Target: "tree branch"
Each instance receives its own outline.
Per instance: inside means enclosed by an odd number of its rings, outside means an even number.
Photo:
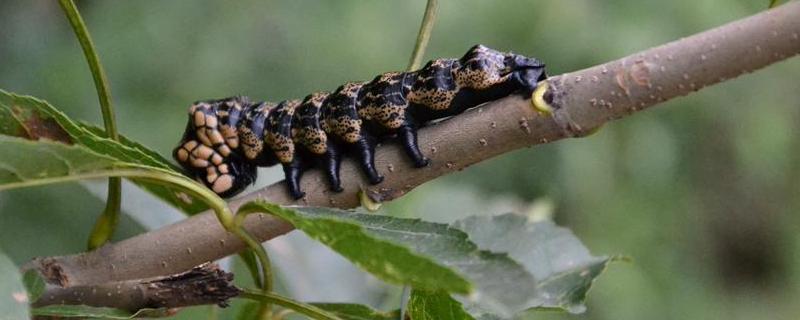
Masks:
[[[242,292],[232,284],[233,275],[220,270],[216,264],[204,264],[182,273],[170,276],[145,279],[115,281],[86,286],[73,286],[63,287],[56,285],[48,284],[45,293],[34,303],[35,307],[56,304],[78,304],[101,307],[110,307],[128,310],[135,312],[144,308],[175,308],[195,305],[214,304],[226,306],[229,299],[238,295]]]
[[[538,115],[527,98],[512,96],[475,108],[453,118],[419,130],[420,147],[432,161],[429,167],[418,169],[413,167],[400,147],[392,143],[379,147],[376,156],[376,165],[386,178],[379,186],[369,186],[353,161],[345,161],[342,165],[342,185],[346,191],[337,194],[328,192],[322,172],[312,171],[303,176],[302,185],[308,196],[297,203],[292,201],[283,183],[277,183],[230,203],[233,210],[249,200],[266,199],[275,203],[353,208],[359,205],[357,194],[362,187],[375,201],[388,201],[401,196],[420,184],[512,150],[566,138],[583,136],[606,122],[625,116],[670,99],[769,65],[800,53],[800,2],[795,1],[741,20],[673,42],[590,68],[554,77],[548,80],[554,111],[552,116]],[[245,247],[234,235],[225,232],[211,212],[205,212],[172,225],[103,247],[93,252],[34,260],[26,267],[36,268],[54,284],[59,283],[68,286],[82,286],[177,273],[199,264],[234,254]],[[292,231],[292,225],[273,217],[255,214],[246,219],[246,229],[260,241],[265,241]]]

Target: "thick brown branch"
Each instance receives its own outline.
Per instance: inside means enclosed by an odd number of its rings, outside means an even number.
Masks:
[[[95,285],[62,287],[57,285],[48,284],[47,290],[34,306],[41,306],[53,304],[81,304],[85,305],[118,308],[134,312],[144,308],[173,308],[196,305],[215,304],[226,306],[229,299],[238,295],[241,291],[232,284],[233,275],[220,270],[215,264],[205,264],[185,272],[171,276],[136,280],[113,281]]]
[[[380,147],[376,155],[378,169],[387,177],[381,185],[368,186],[353,162],[347,161],[341,166],[344,192],[337,194],[328,193],[322,173],[314,171],[304,175],[302,186],[308,196],[300,202],[291,201],[282,182],[230,203],[234,210],[248,200],[263,199],[278,203],[352,208],[359,205],[357,193],[363,187],[372,199],[386,201],[399,197],[420,184],[486,159],[517,149],[569,137],[584,135],[602,124],[667,100],[763,67],[800,53],[800,2],[792,2],[783,6],[686,38],[601,65],[551,78],[549,82],[556,109],[552,117],[539,115],[531,107],[529,100],[516,95],[481,106],[447,121],[424,128],[419,132],[421,149],[432,159],[432,165],[422,169],[412,168],[406,156],[398,146],[391,144]],[[207,212],[169,226],[88,253],[35,260],[31,266],[43,271],[58,270],[62,281],[70,285],[88,285],[176,273],[202,263],[232,254],[242,249],[243,244],[220,227],[212,213]],[[284,221],[264,215],[254,215],[247,219],[246,228],[262,242],[291,231],[292,227]]]

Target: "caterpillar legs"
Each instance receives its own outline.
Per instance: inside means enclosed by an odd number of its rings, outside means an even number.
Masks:
[[[380,184],[385,178],[376,171],[374,157],[377,138],[367,134],[362,134],[362,138],[349,147],[354,149],[356,158],[371,184]],[[327,176],[330,190],[334,192],[339,192],[343,191],[340,178],[340,169],[342,158],[342,145],[328,141],[326,154],[318,155],[316,163],[324,170]],[[404,148],[416,167],[426,167],[430,162],[419,149],[417,142],[417,129],[411,124],[400,127],[397,131],[397,136]],[[303,197],[305,193],[301,191],[299,181],[303,172],[309,168],[296,157],[291,163],[283,164],[284,173],[289,191],[293,198],[298,199]]]
[[[384,177],[378,174],[377,170],[375,169],[374,158],[375,148],[377,144],[377,139],[374,137],[366,133],[362,133],[362,138],[355,143],[355,147],[358,151],[359,161],[368,179],[371,184],[377,184],[383,181]]]
[[[290,195],[295,199],[299,199],[305,196],[305,192],[300,191],[300,178],[304,170],[301,161],[298,157],[294,157],[291,163],[283,163],[283,169],[285,176],[287,185],[289,189]]]
[[[419,168],[427,166],[431,161],[424,156],[419,149],[417,136],[417,132],[416,128],[410,125],[404,125],[398,128],[397,135],[401,142],[406,152],[414,163],[415,167]]]
[[[339,173],[342,156],[338,148],[329,140],[327,143],[327,151],[323,159],[323,167],[327,174],[329,181],[331,191],[338,192],[344,191],[341,184]]]
[[[307,155],[295,156],[292,162],[283,164],[283,169],[288,189],[291,196],[295,199],[299,199],[305,196],[305,192],[301,191],[300,184],[300,180],[304,171],[308,170],[310,166],[315,164],[321,167],[325,172],[328,179],[330,190],[334,192],[340,192],[344,190],[341,185],[340,170],[343,153],[342,148],[348,145],[338,144],[330,141],[327,144],[327,150],[325,154],[319,155],[315,155],[316,161],[308,163],[301,161]],[[371,136],[364,136],[355,143],[349,145],[356,152],[357,159],[371,184],[377,184],[383,181],[384,177],[378,174],[374,164],[374,155],[377,139]]]

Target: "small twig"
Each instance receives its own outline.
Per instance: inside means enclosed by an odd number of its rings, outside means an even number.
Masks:
[[[260,286],[265,291],[270,293],[273,289],[273,277],[270,260],[265,250],[259,251],[254,249],[253,251],[260,265],[261,269],[262,280]],[[234,225],[238,228],[242,227],[247,216],[258,212],[258,211],[239,209],[234,219]],[[256,245],[261,246],[261,243],[254,239],[250,238],[249,241],[251,241]]]
[[[93,77],[101,109],[106,134],[113,140],[118,141],[119,139],[108,81],[87,28],[73,0],[58,0],[81,46]],[[121,178],[111,177],[108,181],[108,193],[106,206],[102,214],[98,218],[88,240],[88,248],[92,250],[108,242],[113,235],[118,224],[121,207]]]
[[[424,58],[424,54],[435,22],[438,10],[438,0],[428,0],[415,45],[407,70],[411,71],[419,68]]]

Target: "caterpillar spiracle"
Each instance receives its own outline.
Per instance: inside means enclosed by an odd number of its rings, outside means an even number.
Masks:
[[[438,59],[430,61],[421,69],[410,72],[386,72],[367,82],[347,82],[332,92],[315,92],[302,99],[287,100],[278,103],[254,102],[242,96],[196,102],[190,107],[188,124],[179,145],[174,149],[173,156],[189,174],[223,197],[233,197],[255,181],[257,166],[282,165],[291,196],[297,199],[304,197],[299,181],[304,171],[313,166],[321,166],[326,174],[332,191],[342,191],[339,172],[342,156],[346,154],[356,157],[371,184],[378,184],[384,180],[374,166],[374,151],[377,143],[389,137],[397,137],[416,167],[428,166],[429,161],[417,146],[417,130],[431,121],[457,115],[472,107],[513,94],[530,94],[539,82],[546,78],[544,64],[537,59],[491,49],[482,45],[475,45],[461,59]]]

